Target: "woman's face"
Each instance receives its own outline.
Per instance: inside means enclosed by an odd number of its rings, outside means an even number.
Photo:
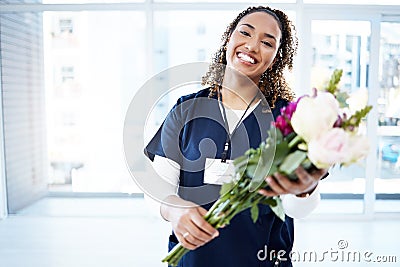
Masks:
[[[247,15],[242,18],[231,35],[228,42],[226,54],[227,66],[231,67],[248,76],[254,83],[258,84],[262,73],[272,66],[280,44],[281,34],[278,24],[274,17],[264,12],[256,12]]]

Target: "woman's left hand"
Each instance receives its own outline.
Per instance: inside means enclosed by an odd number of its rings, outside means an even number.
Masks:
[[[301,196],[303,194],[312,193],[316,187],[319,181],[323,176],[327,174],[327,169],[319,169],[310,173],[306,171],[303,167],[299,166],[295,171],[295,173],[298,178],[297,180],[291,180],[283,174],[275,173],[274,175],[265,177],[270,189],[263,189],[259,190],[259,193],[268,197],[286,194],[292,194]]]

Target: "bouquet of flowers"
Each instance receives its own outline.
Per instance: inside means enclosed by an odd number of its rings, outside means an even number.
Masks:
[[[366,137],[357,133],[359,124],[372,108],[372,106],[366,106],[350,116],[345,112],[348,95],[337,88],[342,74],[342,70],[335,70],[325,90],[321,91],[314,90],[314,96],[304,96],[282,108],[280,114],[269,130],[268,138],[256,149],[250,149],[242,156],[234,160],[235,175],[230,183],[225,183],[221,189],[220,196],[204,217],[207,222],[216,228],[227,225],[234,216],[244,210],[250,208],[252,218],[254,222],[258,219],[258,204],[264,204],[269,205],[275,214],[284,221],[285,216],[281,202],[279,197],[267,197],[258,193],[259,189],[267,187],[266,176],[279,172],[292,179],[297,179],[294,173],[295,169],[301,165],[308,171],[318,168],[328,168],[336,164],[349,165],[358,161],[367,155],[369,147]],[[180,244],[177,244],[162,261],[166,262],[175,267],[183,255],[189,251]]]

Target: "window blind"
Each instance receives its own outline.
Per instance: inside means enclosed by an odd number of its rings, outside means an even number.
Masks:
[[[47,190],[47,162],[46,158],[47,152],[46,147],[44,74],[43,57],[43,38],[42,13],[31,12],[27,13],[18,12],[18,13],[0,13],[1,68],[4,144],[5,171],[7,192],[8,213],[12,214],[43,196]]]

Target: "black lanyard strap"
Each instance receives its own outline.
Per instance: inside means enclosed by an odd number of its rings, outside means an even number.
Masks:
[[[231,142],[231,140],[236,131],[239,127],[251,105],[257,97],[258,93],[256,94],[246,108],[231,134],[230,133],[228,122],[226,114],[226,110],[222,102],[222,95],[220,91],[219,92],[218,98],[219,102],[220,107],[221,105],[222,110],[223,118],[226,130],[227,130],[227,135],[225,143],[223,152],[221,156],[221,162],[226,162],[228,152]]]

